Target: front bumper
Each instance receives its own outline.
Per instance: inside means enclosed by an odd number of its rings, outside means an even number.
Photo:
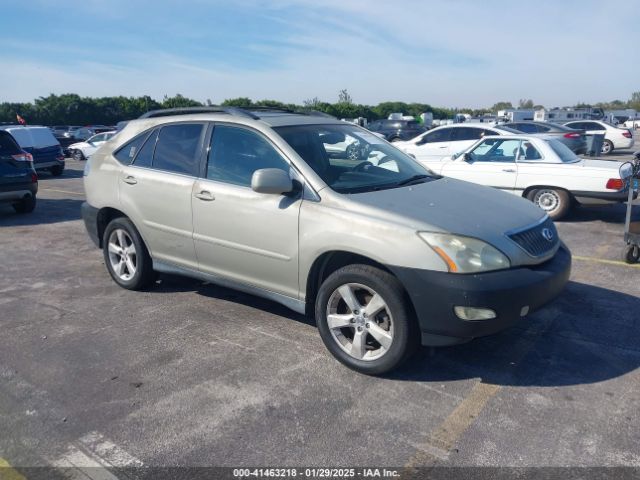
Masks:
[[[559,295],[569,278],[571,269],[571,254],[563,244],[554,257],[541,265],[514,268],[506,270],[476,274],[460,274],[439,272],[401,267],[390,267],[392,271],[402,283],[407,291],[415,309],[422,334],[422,344],[436,346],[463,343],[477,337],[493,334],[510,326],[521,318],[523,311],[532,312],[549,302]],[[496,318],[486,320],[468,321],[458,318],[454,312],[454,306],[464,306],[490,309],[496,312]]]

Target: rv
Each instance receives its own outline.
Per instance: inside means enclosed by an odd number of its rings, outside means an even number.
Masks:
[[[537,121],[562,122],[577,120],[600,120],[606,117],[602,108],[594,107],[592,108],[561,108],[545,109],[543,108],[535,111],[534,120]]]

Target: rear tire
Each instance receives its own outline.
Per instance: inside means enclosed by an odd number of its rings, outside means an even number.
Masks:
[[[543,188],[530,190],[526,197],[549,215],[554,220],[558,220],[564,217],[570,210],[572,203],[570,194],[563,189]]]
[[[103,254],[107,269],[115,282],[122,287],[131,290],[141,290],[153,283],[155,279],[152,264],[152,260],[140,235],[133,223],[127,217],[119,217],[112,220],[105,229],[103,237]]]
[[[379,375],[395,369],[410,357],[419,343],[419,330],[405,293],[399,281],[389,273],[369,265],[348,265],[332,273],[321,285],[315,302],[315,317],[320,335],[326,347],[336,359],[351,369],[367,375]],[[349,291],[352,295],[351,301],[344,300],[350,296]]]
[[[35,209],[37,201],[35,196],[30,196],[32,197],[27,197],[23,199],[18,203],[13,204],[13,207],[16,213],[22,214],[31,213]]]
[[[614,149],[614,147],[613,143],[609,140],[605,139],[602,145],[601,152],[602,155],[607,155],[611,153]]]
[[[640,259],[640,247],[637,245],[626,245],[623,250],[623,260],[629,264],[633,264],[637,263]]]
[[[64,170],[64,167],[59,165],[56,165],[58,166],[51,167],[50,171],[53,176],[61,176]]]

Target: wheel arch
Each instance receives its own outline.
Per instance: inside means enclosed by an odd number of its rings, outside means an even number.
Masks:
[[[109,207],[104,207],[99,209],[96,219],[97,223],[97,230],[99,243],[99,247],[102,248],[103,246],[103,238],[105,230],[107,226],[113,219],[123,217],[132,220],[125,213],[115,208]]]
[[[331,250],[323,253],[316,258],[308,272],[305,292],[306,314],[313,316],[315,302],[318,291],[323,281],[330,275],[337,270],[345,266],[353,264],[362,264],[372,266],[384,271],[397,278],[391,270],[383,264],[378,261],[364,255],[344,250]]]
[[[526,187],[523,191],[522,196],[526,199],[532,191],[540,189],[546,189],[561,190],[565,192],[569,195],[570,200],[575,201],[575,198],[572,192],[568,189],[563,187],[551,185],[534,185]]]

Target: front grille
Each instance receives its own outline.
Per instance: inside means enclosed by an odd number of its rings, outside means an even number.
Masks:
[[[553,250],[559,242],[559,237],[555,225],[551,219],[547,218],[544,222],[528,229],[507,235],[529,254],[535,257],[543,256]]]

